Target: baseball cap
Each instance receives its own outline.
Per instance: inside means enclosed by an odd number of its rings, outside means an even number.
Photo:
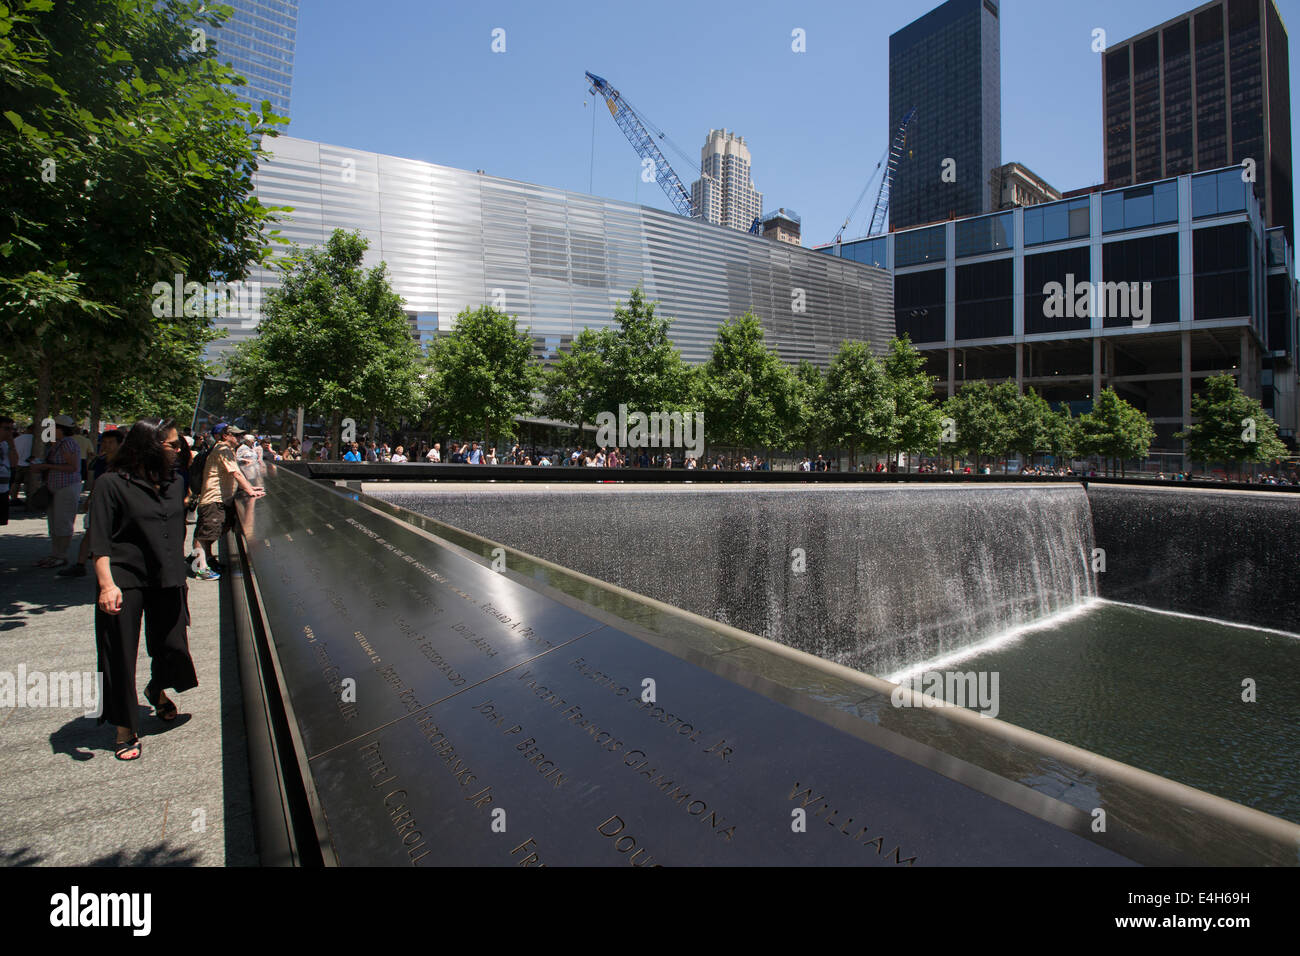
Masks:
[[[244,430],[235,425],[224,422],[221,422],[214,426],[212,430],[214,435],[220,435],[228,431],[231,434],[238,436],[244,434]]]

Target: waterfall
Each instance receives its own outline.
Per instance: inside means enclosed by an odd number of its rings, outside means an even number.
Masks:
[[[1093,532],[1088,496],[1079,485],[1035,486],[736,486],[706,489],[622,487],[533,489],[496,486],[462,491],[379,491],[379,497],[597,578],[868,673],[886,675],[1063,610],[1097,594],[1092,566]]]

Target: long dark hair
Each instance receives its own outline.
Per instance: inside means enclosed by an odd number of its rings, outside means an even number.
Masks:
[[[131,428],[113,461],[114,468],[158,485],[171,481],[176,451],[165,443],[166,434],[176,426],[174,420],[151,418],[138,420]]]

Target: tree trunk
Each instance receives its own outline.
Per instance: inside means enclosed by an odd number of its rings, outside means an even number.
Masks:
[[[100,431],[102,408],[102,366],[96,365],[90,394],[89,427],[91,440],[95,442]]]
[[[44,423],[50,412],[50,397],[52,381],[53,358],[48,349],[43,349],[38,363],[37,374],[37,391],[33,433],[32,450],[30,456],[31,461],[43,460],[45,448],[43,433],[45,429]],[[30,498],[38,484],[37,474],[29,468],[25,495]]]
[[[289,438],[288,433],[290,414],[290,410],[286,409],[282,414],[280,428],[280,442],[282,453],[288,446]]]
[[[337,409],[331,411],[328,436],[327,440],[332,451],[336,457],[332,460],[342,460],[340,444],[341,412]]]

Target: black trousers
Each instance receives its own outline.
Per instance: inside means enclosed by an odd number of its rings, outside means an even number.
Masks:
[[[118,615],[108,615],[96,606],[95,619],[99,669],[103,676],[102,698],[104,706],[99,721],[129,728],[138,735],[139,713],[136,678],[139,640],[143,618],[147,651],[151,659],[151,683],[156,691],[171,689],[180,692],[197,687],[197,677],[188,648],[187,629],[189,622],[186,586],[166,588],[122,588],[122,607]]]

